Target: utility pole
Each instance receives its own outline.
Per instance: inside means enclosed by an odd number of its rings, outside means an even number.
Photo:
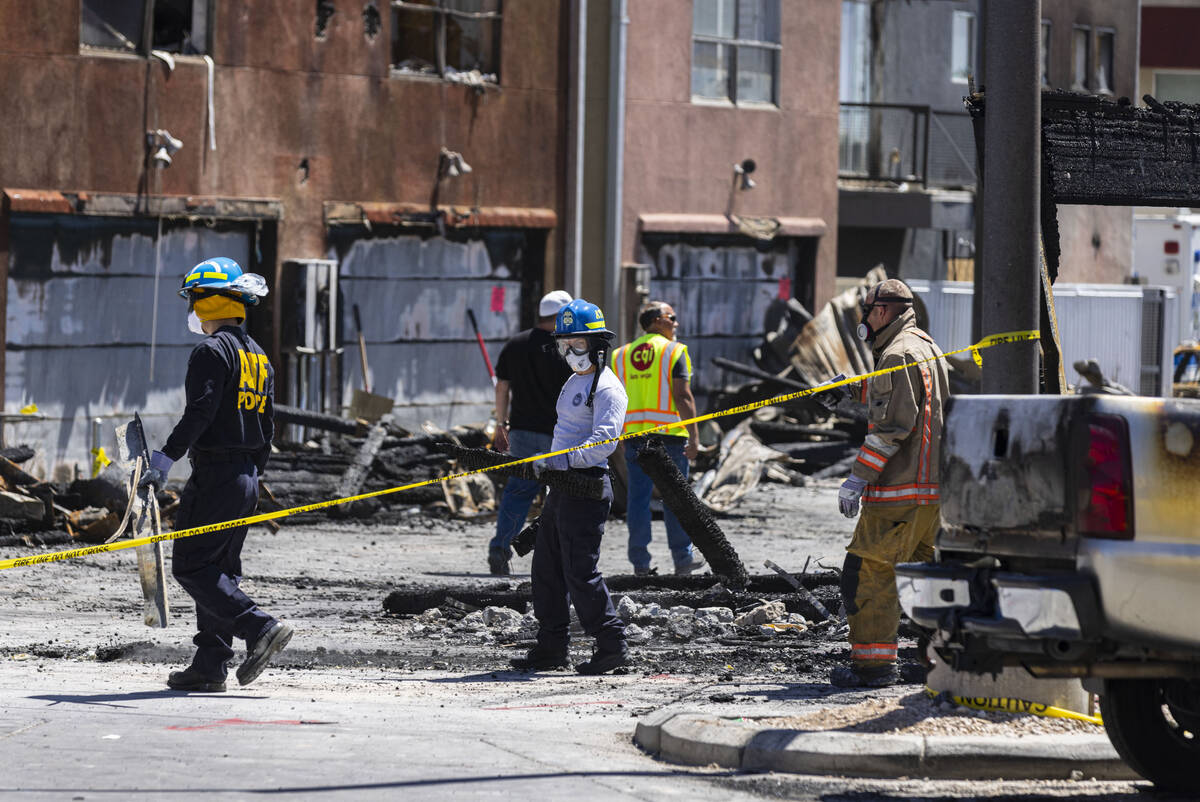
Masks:
[[[1039,42],[1041,17],[1041,0],[1009,0],[987,3],[984,18],[986,63],[985,150],[982,207],[985,263],[981,286],[982,335],[1039,329],[1039,243],[1041,91]],[[1037,342],[1031,341],[997,346],[983,352],[982,392],[998,394],[1037,394],[1039,385]]]

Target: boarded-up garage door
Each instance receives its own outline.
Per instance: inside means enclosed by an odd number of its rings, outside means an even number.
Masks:
[[[422,236],[405,233],[376,231],[367,237],[360,228],[332,228],[333,258],[338,258],[344,343],[356,342],[350,310],[358,304],[367,345],[372,391],[396,399],[395,421],[411,429],[428,419],[440,427],[486,420],[494,402],[492,386],[468,320],[467,309],[473,309],[493,362],[506,339],[533,322],[532,304],[540,297],[545,241],[544,232],[506,229],[481,229],[447,232],[445,236]],[[343,358],[344,398],[349,399],[352,390],[362,386],[359,360]]]
[[[104,417],[105,448],[114,448],[113,422],[141,411],[151,443],[162,443],[184,405],[183,381],[189,352],[198,339],[186,329],[186,303],[176,295],[185,270],[206,258],[223,254],[249,265],[252,231],[246,226],[164,223],[160,249],[160,278],[155,292],[157,220],[82,216],[14,215],[10,218],[5,393],[5,411],[12,414],[32,402],[45,417],[43,421],[9,423],[4,428],[6,443],[29,443],[38,449],[38,467],[48,474],[56,466],[89,470],[90,418]],[[150,376],[151,342],[155,344],[155,375]],[[157,299],[157,325],[152,327]]]
[[[721,356],[750,364],[752,349],[762,341],[765,311],[774,299],[796,297],[808,307],[812,302],[812,284],[815,265],[815,240],[790,238],[752,244],[744,237],[644,234],[640,261],[653,265],[650,298],[669,302],[679,315],[678,339],[688,345],[694,368],[693,388],[701,396],[723,387],[726,373],[711,366],[711,357]],[[734,385],[744,383],[744,377],[731,376]]]

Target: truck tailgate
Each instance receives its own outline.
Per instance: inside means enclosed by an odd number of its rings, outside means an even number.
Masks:
[[[941,493],[943,521],[947,526],[1060,533],[1072,516],[1068,508],[1068,449],[1071,396],[994,396],[982,395],[953,397],[947,407],[944,438]]]

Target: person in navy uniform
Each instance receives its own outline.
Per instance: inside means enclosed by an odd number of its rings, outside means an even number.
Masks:
[[[174,462],[188,454],[193,468],[182,494],[174,522],[177,530],[243,518],[254,512],[258,501],[258,479],[268,460],[274,431],[273,416],[274,371],[264,351],[243,328],[247,305],[255,305],[268,291],[263,277],[243,271],[234,260],[220,256],[198,264],[185,275],[179,294],[189,301],[188,329],[205,337],[190,353],[185,381],[186,401],[185,411],[160,451],[154,451],[141,484],[161,488]],[[173,541],[172,575],[195,601],[197,621],[196,652],[189,668],[169,673],[167,686],[180,691],[223,692],[235,637],[245,641],[248,654],[235,673],[241,686],[253,682],[293,635],[293,628],[261,610],[239,587],[242,571],[240,555],[249,526],[244,525]]]
[[[624,422],[628,399],[624,387],[607,366],[613,333],[606,329],[602,311],[597,306],[579,298],[559,310],[554,334],[560,351],[573,373],[564,383],[558,397],[552,451],[584,446],[578,449],[534,462],[534,470],[571,470],[603,481],[603,497],[599,500],[577,497],[557,489],[550,490],[540,518],[531,570],[533,606],[538,623],[537,644],[523,657],[509,661],[513,667],[522,670],[546,670],[568,665],[569,605],[573,605],[583,630],[596,640],[592,658],[576,666],[578,674],[599,675],[625,665],[628,660],[625,630],[598,567],[599,550],[612,500],[612,489],[606,466]]]

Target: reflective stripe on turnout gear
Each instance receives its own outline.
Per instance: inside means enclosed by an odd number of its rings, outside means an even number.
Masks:
[[[939,504],[939,486],[931,484],[914,483],[905,485],[884,487],[872,485],[868,485],[863,494],[862,498],[864,502],[906,502],[916,504]]]
[[[857,460],[868,467],[881,472],[886,465],[886,457],[864,446],[860,447],[860,451]]]
[[[896,643],[879,643],[859,644],[851,644],[851,655],[853,660],[862,661],[887,661],[896,662],[898,650]]]

